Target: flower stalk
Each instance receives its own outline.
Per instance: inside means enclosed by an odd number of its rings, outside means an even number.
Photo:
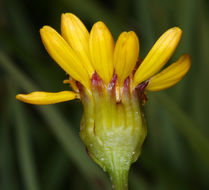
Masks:
[[[110,177],[112,184],[112,189],[117,190],[128,190],[128,175],[129,171],[127,170],[122,170],[117,168],[113,168],[113,171],[111,172],[109,172]]]

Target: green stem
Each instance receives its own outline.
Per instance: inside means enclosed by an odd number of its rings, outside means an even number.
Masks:
[[[112,189],[117,190],[128,190],[128,172],[127,170],[123,171],[125,170],[114,170],[111,174],[110,172],[110,177],[112,181]]]

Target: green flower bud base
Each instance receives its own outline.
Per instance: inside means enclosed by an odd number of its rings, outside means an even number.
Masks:
[[[137,160],[140,154],[142,145],[147,133],[143,115],[140,109],[141,104],[138,90],[130,91],[130,81],[126,82],[121,90],[120,100],[117,100],[115,83],[110,83],[107,88],[98,77],[92,83],[93,88],[91,94],[84,89],[82,89],[81,98],[84,108],[83,116],[81,121],[80,136],[87,148],[89,154],[96,163],[100,165],[103,169],[109,173],[113,185],[113,189],[120,190],[128,190],[128,174],[131,164]]]

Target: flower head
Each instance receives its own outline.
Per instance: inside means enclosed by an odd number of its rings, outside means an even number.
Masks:
[[[41,37],[44,45],[47,51],[50,55],[59,65],[65,72],[71,76],[70,84],[74,91],[74,92],[67,91],[56,93],[37,92],[26,95],[20,94],[17,95],[17,99],[28,103],[37,104],[51,104],[66,101],[80,97],[79,92],[75,90],[76,82],[77,81],[87,88],[91,93],[92,89],[92,75],[96,72],[105,84],[107,87],[115,74],[117,77],[117,90],[123,86],[125,80],[130,76],[131,84],[131,91],[142,83],[147,82],[146,90],[151,91],[156,91],[168,88],[181,80],[190,68],[191,63],[189,55],[182,55],[177,62],[172,64],[162,71],[159,72],[171,57],[177,46],[180,40],[182,33],[181,29],[177,27],[172,28],[165,32],[157,41],[144,59],[140,62],[139,55],[139,41],[137,35],[133,31],[121,33],[115,45],[112,35],[104,23],[100,21],[94,24],[90,32],[90,34],[79,18],[71,13],[67,13],[62,15],[61,24],[61,31],[62,35],[58,34],[54,29],[48,26],[44,26],[40,31]]]
[[[76,98],[81,99],[84,106],[84,112],[81,123],[81,130],[80,135],[86,146],[92,158],[102,167],[108,171],[115,181],[117,181],[118,176],[126,180],[128,171],[131,163],[137,159],[140,153],[142,144],[146,135],[146,128],[141,108],[141,106],[145,99],[144,90],[156,91],[168,88],[181,80],[190,68],[191,63],[189,55],[182,55],[177,61],[161,71],[174,52],[181,38],[182,32],[180,28],[174,27],[166,31],[157,41],[147,55],[143,60],[139,58],[139,51],[140,47],[138,38],[135,32],[131,31],[127,32],[122,32],[115,43],[111,34],[106,25],[100,21],[95,23],[89,33],[83,23],[74,15],[70,13],[62,14],[61,25],[61,35],[52,28],[48,26],[44,26],[40,31],[41,36],[44,46],[49,54],[70,77],[63,83],[69,83],[74,91],[64,91],[56,93],[42,92],[35,92],[28,94],[18,94],[15,98],[27,103],[43,105],[56,103],[71,100]],[[119,186],[121,182],[114,182]]]

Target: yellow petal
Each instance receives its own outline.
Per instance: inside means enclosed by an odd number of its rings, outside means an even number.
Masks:
[[[57,103],[71,100],[76,98],[76,93],[75,93],[71,91],[63,91],[56,93],[46,92],[36,91],[38,92],[33,92],[29,94],[20,94],[16,95],[16,99],[17,99],[26,103],[40,105],[44,105]]]
[[[65,13],[67,14],[62,14],[61,21],[61,31],[62,35],[67,42],[69,43],[72,48],[77,54],[80,58],[84,67],[88,72],[90,76],[91,77],[94,71],[94,70],[90,61],[89,42],[89,32],[79,18],[74,15],[75,14],[69,13]]]
[[[90,89],[90,79],[88,73],[84,67],[83,66],[80,60],[76,54],[64,39],[52,28],[48,26],[44,26],[40,31],[41,37],[44,45],[47,51],[50,55],[62,68],[65,71],[70,75],[76,80],[80,82],[85,86]]]
[[[185,76],[189,69],[191,65],[191,60],[189,55],[182,55],[177,62],[174,63],[169,66],[158,74],[151,78],[146,89],[150,91],[157,91],[168,88],[169,87],[177,83],[178,82]]]
[[[117,75],[119,82],[120,85],[122,85],[124,81],[130,74],[133,70],[136,64],[138,58],[139,52],[139,41],[137,35],[132,31],[128,32],[122,32],[118,39],[115,46],[114,53],[113,63],[114,63],[115,72]]]
[[[134,76],[134,87],[135,87],[142,82],[150,78],[162,68],[170,58],[178,45],[181,38],[182,33],[181,29],[177,27],[173,27],[165,32],[157,41],[152,48],[139,67],[136,72]]]
[[[109,83],[113,75],[113,55],[114,43],[113,38],[110,32],[106,26],[103,22],[98,22],[93,25],[93,26],[90,33],[89,44],[91,57],[93,66],[98,74],[104,81],[107,85]]]

